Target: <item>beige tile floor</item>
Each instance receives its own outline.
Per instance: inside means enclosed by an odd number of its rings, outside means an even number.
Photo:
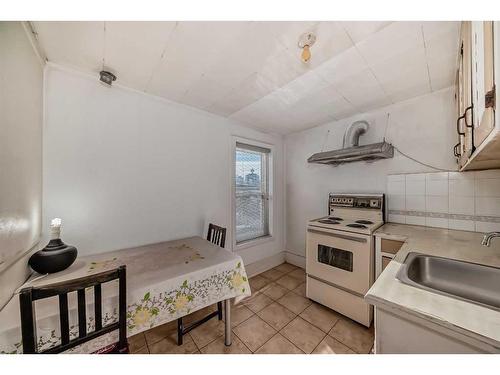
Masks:
[[[131,353],[137,354],[252,354],[302,354],[306,353],[321,354],[369,354],[373,346],[373,326],[369,329],[305,297],[305,271],[286,262],[276,267],[251,278],[250,283],[253,295],[231,308],[232,321],[233,343],[229,348],[224,345],[224,323],[215,318],[193,330],[185,336],[183,345],[178,346],[176,342],[176,322],[171,322],[136,335],[129,339]],[[185,318],[186,324],[197,319],[215,309],[215,305],[193,313]]]

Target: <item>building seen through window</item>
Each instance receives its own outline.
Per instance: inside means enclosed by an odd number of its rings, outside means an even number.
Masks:
[[[267,182],[268,160],[269,150],[247,145],[238,144],[235,157],[235,174],[236,238],[237,243],[246,241],[265,236],[269,234],[268,180]]]

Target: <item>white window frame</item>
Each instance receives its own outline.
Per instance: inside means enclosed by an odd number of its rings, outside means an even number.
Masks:
[[[274,217],[273,213],[274,209],[274,201],[273,197],[274,187],[274,145],[267,143],[250,139],[233,136],[231,140],[231,159],[230,187],[231,227],[232,247],[233,251],[237,251],[241,250],[274,240],[274,231],[273,229]],[[236,191],[235,187],[236,169],[236,153],[237,143],[240,143],[258,147],[265,148],[270,150],[268,157],[267,173],[268,183],[268,228],[269,234],[265,236],[260,237],[239,243],[236,242]]]

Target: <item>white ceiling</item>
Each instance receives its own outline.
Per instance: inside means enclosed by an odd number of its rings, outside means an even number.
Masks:
[[[117,75],[119,84],[234,119],[263,130],[284,134],[308,128],[451,86],[454,82],[460,22],[360,22],[32,22],[41,46],[49,61],[96,73],[104,67]],[[312,57],[308,63],[302,63],[297,43],[300,35],[310,30],[317,35],[317,42],[311,47]]]

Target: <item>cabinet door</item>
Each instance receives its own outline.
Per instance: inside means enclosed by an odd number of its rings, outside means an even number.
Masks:
[[[493,41],[494,23],[491,21],[476,21],[471,24],[472,38],[472,86],[474,109],[474,146],[478,147],[494,128],[494,100],[490,99],[494,93],[494,48]]]
[[[391,261],[393,259],[388,257],[383,256],[382,259],[382,272],[387,266]]]
[[[460,43],[460,50],[458,74],[457,97],[457,104],[458,114],[456,123],[459,140],[458,160],[460,168],[466,163],[473,151],[473,139],[472,126],[473,122],[472,99],[472,56],[471,49],[472,45],[471,38],[471,21],[464,21],[461,26]]]

